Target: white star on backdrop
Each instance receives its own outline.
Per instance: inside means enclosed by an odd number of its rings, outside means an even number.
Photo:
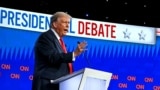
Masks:
[[[131,33],[127,31],[129,30],[127,28],[124,32],[123,30],[124,38],[128,38],[129,40]]]
[[[142,30],[139,34],[138,32],[139,38],[139,40],[145,40],[146,33],[145,35],[143,31]]]

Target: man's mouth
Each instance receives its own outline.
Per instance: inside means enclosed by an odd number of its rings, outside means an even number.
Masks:
[[[68,32],[68,29],[66,29],[63,31]]]

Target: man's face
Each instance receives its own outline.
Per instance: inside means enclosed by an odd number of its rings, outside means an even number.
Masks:
[[[55,28],[55,30],[58,34],[61,38],[62,37],[66,35],[68,31],[70,22],[70,18],[68,17],[60,17],[60,19],[59,17],[55,23],[54,21],[55,26],[54,24]]]

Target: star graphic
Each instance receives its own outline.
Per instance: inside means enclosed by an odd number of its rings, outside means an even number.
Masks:
[[[139,40],[145,40],[146,33],[145,35],[143,31],[142,30],[139,34],[138,32],[139,38]]]
[[[131,33],[127,31],[129,30],[127,28],[124,32],[123,30],[124,38],[128,38],[129,40]]]

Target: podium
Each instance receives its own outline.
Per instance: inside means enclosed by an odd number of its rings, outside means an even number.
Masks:
[[[55,80],[51,80],[51,83],[55,84],[59,83],[60,84],[60,88],[58,89],[63,90],[108,90],[108,89],[110,82],[112,74],[113,73],[107,72],[106,72],[94,69],[88,68],[84,68],[84,69],[74,72],[73,73],[59,78]]]

